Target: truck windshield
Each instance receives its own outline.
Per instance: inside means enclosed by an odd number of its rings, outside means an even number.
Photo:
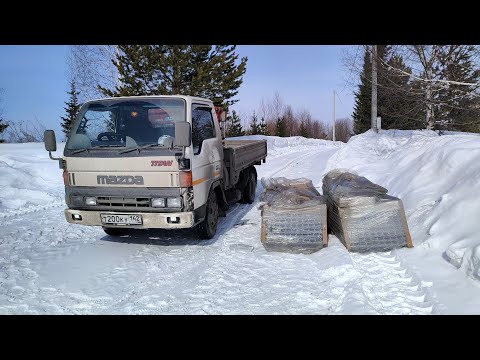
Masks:
[[[175,122],[186,122],[185,109],[184,99],[166,98],[160,99],[118,100],[114,99],[104,100],[89,103],[82,108],[72,128],[66,148],[70,150],[87,149],[105,149],[111,147],[120,147],[133,148],[150,144],[157,144],[161,146],[169,137],[174,138],[175,134]]]

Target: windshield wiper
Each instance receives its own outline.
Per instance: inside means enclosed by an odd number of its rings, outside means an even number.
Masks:
[[[164,145],[163,144],[151,143],[153,144],[148,144],[143,146],[131,148],[124,150],[120,151],[119,154],[122,154],[137,150],[140,151],[140,150],[156,146],[164,147]]]
[[[125,147],[122,145],[98,145],[93,147],[80,149],[72,152],[72,156],[74,154],[80,153],[86,151],[88,152],[89,150],[101,148],[114,147]]]

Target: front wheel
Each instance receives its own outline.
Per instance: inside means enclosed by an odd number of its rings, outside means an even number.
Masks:
[[[118,236],[125,235],[127,231],[127,229],[121,228],[111,228],[103,227],[104,232],[108,235],[113,236]]]
[[[217,197],[215,191],[211,188],[208,198],[206,208],[206,214],[205,218],[201,223],[197,225],[197,233],[200,239],[209,239],[213,238],[216,232],[218,221],[219,215],[219,211]]]

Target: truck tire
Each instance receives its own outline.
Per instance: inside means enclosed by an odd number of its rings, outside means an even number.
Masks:
[[[244,203],[252,204],[254,202],[256,193],[257,181],[257,180],[255,172],[251,171],[250,171],[248,175],[248,180],[246,185],[244,189],[243,190],[241,202]]]
[[[211,189],[207,200],[206,209],[206,214],[205,218],[201,223],[197,225],[197,233],[200,239],[209,239],[213,238],[216,232],[218,222],[219,214],[219,210],[217,196],[215,190]]]
[[[113,236],[120,236],[126,234],[127,230],[128,229],[118,228],[111,228],[103,227],[104,232],[108,235]]]

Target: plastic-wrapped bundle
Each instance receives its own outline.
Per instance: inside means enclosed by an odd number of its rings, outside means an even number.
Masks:
[[[295,208],[302,207],[304,203],[313,200],[323,199],[322,197],[312,184],[311,180],[305,178],[293,179],[289,179],[282,177],[277,178],[262,178],[261,181],[263,189],[264,190],[261,196],[260,200],[267,203],[268,206],[278,205],[278,206]]]
[[[387,195],[387,189],[371,182],[367,178],[350,173],[337,170],[333,170],[324,176],[323,183],[323,193],[326,198],[328,210],[328,225],[331,230],[343,243],[349,251],[361,252],[376,251],[385,251],[405,246],[413,247],[410,236],[402,202],[400,199]]]
[[[326,205],[324,199],[314,187],[310,179],[269,178],[261,180],[264,191],[260,199],[266,203],[261,206],[262,226],[261,239],[266,251],[276,251],[307,254],[320,250],[327,242],[327,222]]]

